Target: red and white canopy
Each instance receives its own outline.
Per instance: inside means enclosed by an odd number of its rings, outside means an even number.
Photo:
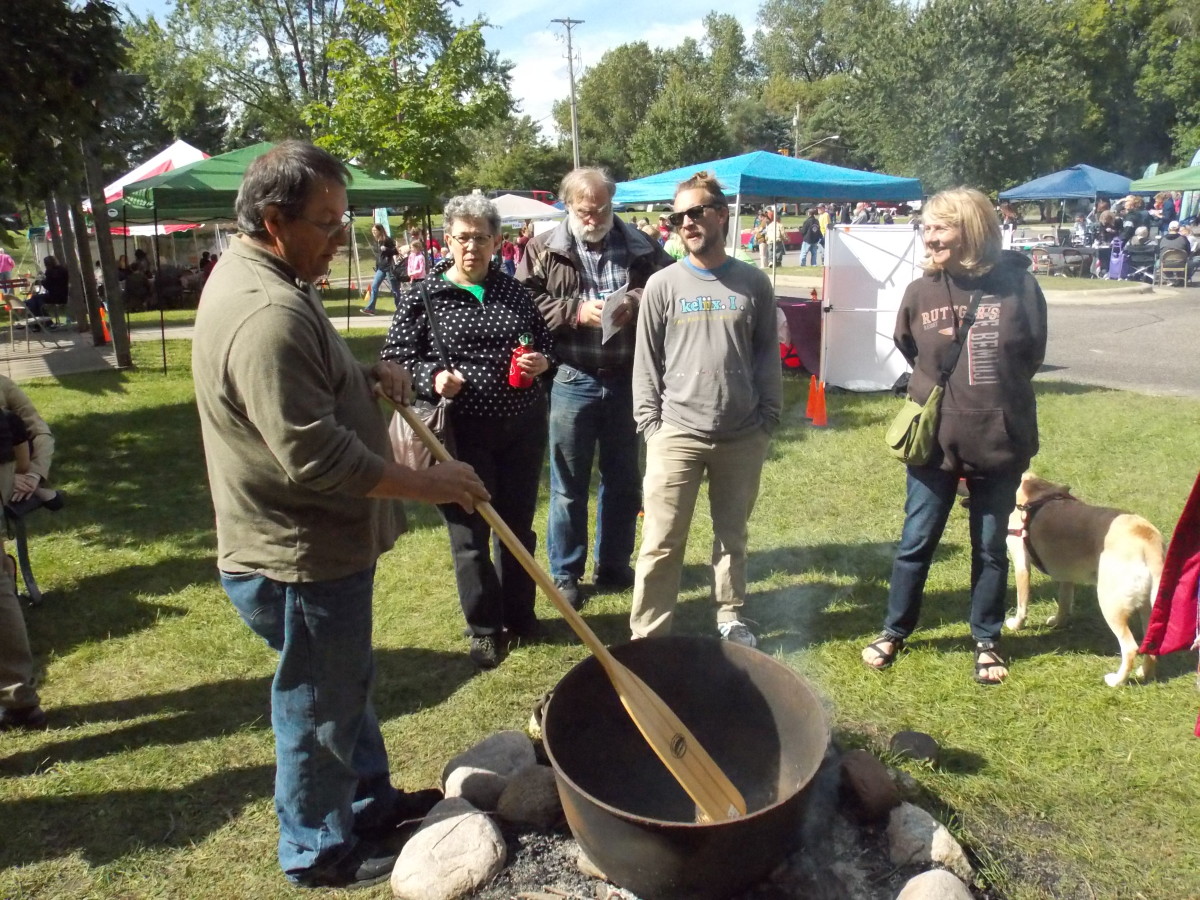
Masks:
[[[123,189],[125,185],[157,175],[209,157],[209,155],[180,139],[112,183],[105,187],[105,202],[110,203],[123,197]],[[191,229],[198,226],[182,224],[159,225],[159,233],[167,233]],[[156,229],[152,226],[134,226],[129,229],[131,234],[152,235]],[[125,229],[113,223],[111,231],[115,234],[123,234]],[[91,214],[91,200],[85,199],[83,205],[85,212]]]

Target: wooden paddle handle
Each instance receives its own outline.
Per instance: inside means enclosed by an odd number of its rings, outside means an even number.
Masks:
[[[551,601],[604,669],[629,715],[651,748],[698,807],[704,819],[715,822],[746,815],[747,810],[744,798],[691,732],[661,698],[633,672],[617,660],[562,594],[553,580],[487,501],[476,501],[475,508],[502,542]],[[391,403],[439,462],[453,461],[453,457],[421,418],[410,407]]]

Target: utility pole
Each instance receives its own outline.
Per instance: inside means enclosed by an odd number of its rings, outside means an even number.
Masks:
[[[572,133],[573,163],[575,168],[580,168],[580,162],[577,105],[574,72],[574,61],[571,30],[573,25],[584,24],[584,20],[575,20],[568,18],[551,19],[552,23],[562,24],[565,28],[567,37],[567,52],[570,92],[571,125]]]

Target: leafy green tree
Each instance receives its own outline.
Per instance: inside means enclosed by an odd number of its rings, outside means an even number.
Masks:
[[[749,98],[732,101],[727,110],[725,120],[729,135],[730,151],[737,154],[760,150],[775,152],[779,149],[792,146],[792,129],[790,120],[771,111],[763,101]]]
[[[1082,126],[1083,87],[1071,68],[1064,35],[1070,26],[1069,9],[1037,0],[934,0],[915,10],[901,42],[862,61],[861,75],[855,77],[845,98],[846,115],[839,130],[856,146],[874,148],[874,163],[886,171],[919,176],[927,191],[962,183],[994,191],[1053,168],[1062,160],[1063,138]]]
[[[266,137],[310,136],[310,126],[303,113],[312,104],[329,102],[333,95],[331,46],[340,41],[362,43],[371,40],[372,32],[350,14],[351,4],[342,0],[178,0],[162,28],[149,34],[152,39],[158,37],[167,59],[177,63],[178,73],[159,76],[164,84],[184,89],[179,95],[183,113],[194,101],[193,72],[204,72],[207,86],[234,106],[236,113],[258,123]],[[175,111],[168,107],[165,121],[174,122]]]
[[[581,160],[586,164],[606,165],[618,179],[628,174],[628,145],[659,92],[661,61],[644,41],[619,46],[607,51],[595,65],[587,68],[577,82],[577,113]],[[571,131],[569,102],[565,100],[554,105],[554,116],[559,133],[570,139]]]
[[[749,96],[756,85],[756,68],[741,25],[733,15],[713,13],[707,15],[704,20],[705,30],[703,46],[707,52],[706,72],[702,78],[726,108],[738,98]]]
[[[643,123],[639,126],[630,143],[630,162],[633,175],[640,176],[726,156],[729,151],[729,142],[718,99],[676,74],[646,112]]]
[[[553,191],[572,165],[571,155],[567,149],[550,145],[542,139],[536,123],[528,115],[519,117],[510,116],[483,127],[471,129],[462,136],[462,142],[473,150],[473,157],[455,172],[455,183],[459,191],[505,189],[544,189]]]
[[[511,106],[508,69],[486,47],[482,32],[484,20],[456,27],[443,5],[413,0],[348,0],[345,13],[354,30],[379,36],[364,43],[339,39],[330,46],[332,96],[327,101],[311,103],[305,117],[323,136],[317,141],[336,153],[392,175],[410,177],[441,191],[453,183],[455,170],[470,158],[471,148],[461,140],[465,129],[484,126],[508,114]]]

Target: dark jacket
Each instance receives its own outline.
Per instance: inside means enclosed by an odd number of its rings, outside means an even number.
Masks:
[[[823,242],[823,238],[819,222],[815,216],[810,215],[803,223],[801,231],[801,237],[804,242],[814,244]]]
[[[937,448],[929,466],[963,475],[1022,472],[1038,449],[1037,409],[1031,380],[1044,359],[1047,333],[1046,298],[1028,270],[1031,261],[1020,253],[1006,251],[992,271],[977,279],[960,279],[943,272],[927,273],[909,285],[898,313],[894,342],[913,368],[908,395],[923,404],[939,377],[940,365],[976,288],[983,292],[975,323],[965,340],[961,355],[943,395]]]
[[[565,221],[553,230],[536,236],[529,241],[519,263],[516,276],[531,292],[552,334],[576,330],[578,312],[581,301],[579,272],[582,267],[572,236]],[[614,229],[621,229],[629,251],[629,289],[642,289],[651,274],[676,262],[658,243],[637,229],[615,218]],[[632,345],[636,329],[631,322],[609,344],[628,342],[628,362],[632,362]],[[564,362],[575,364],[565,347],[559,347],[560,355]]]

